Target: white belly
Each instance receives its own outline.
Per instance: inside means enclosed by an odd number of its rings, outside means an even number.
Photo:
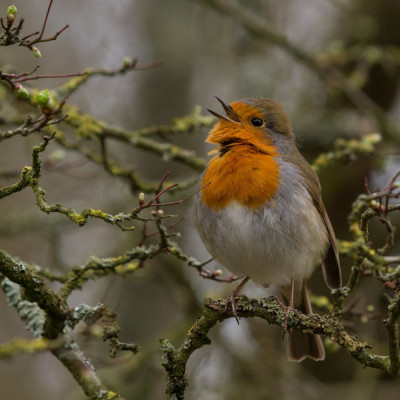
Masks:
[[[290,284],[291,278],[298,280],[309,277],[314,269],[318,264],[327,247],[328,240],[325,226],[308,193],[304,189],[293,194],[284,204],[278,195],[273,203],[258,210],[252,211],[234,201],[223,209],[217,212],[212,211],[198,200],[195,213],[195,220],[204,244],[214,259],[235,274],[242,274],[248,276],[256,283],[264,285],[276,284],[281,286]]]

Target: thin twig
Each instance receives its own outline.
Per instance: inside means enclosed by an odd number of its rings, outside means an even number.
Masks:
[[[46,13],[44,21],[39,36],[31,41],[27,41],[28,38],[33,36],[37,34],[38,33],[32,34],[30,34],[21,39],[19,45],[22,46],[26,47],[32,50],[34,44],[40,43],[43,42],[47,42],[56,40],[60,34],[66,30],[69,26],[68,24],[58,31],[51,37],[50,37],[43,39],[43,37],[48,18],[53,1],[54,0],[50,0]]]

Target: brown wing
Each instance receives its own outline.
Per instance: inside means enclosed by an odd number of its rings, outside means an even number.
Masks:
[[[327,285],[330,289],[335,289],[340,288],[342,283],[339,256],[336,237],[330,221],[321,198],[321,190],[319,180],[317,176],[311,167],[297,150],[295,155],[296,163],[299,167],[302,174],[303,174],[305,183],[308,191],[326,227],[330,244],[328,250],[322,263],[324,278]]]
[[[319,210],[324,222],[327,229],[330,245],[323,261],[322,264],[325,282],[330,289],[339,289],[342,285],[340,264],[336,237],[332,227],[331,223],[327,214],[325,208],[321,202],[322,210]]]

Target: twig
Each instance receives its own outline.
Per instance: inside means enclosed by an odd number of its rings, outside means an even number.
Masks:
[[[28,115],[25,120],[23,124],[16,128],[15,129],[2,132],[0,130],[0,142],[6,139],[8,139],[16,135],[27,136],[32,133],[38,132],[42,129],[53,125],[58,124],[66,119],[67,115],[60,116],[56,118],[62,111],[65,102],[61,102],[55,110],[47,111],[34,118]]]
[[[22,82],[40,79],[62,78],[73,77],[79,77],[84,76],[87,72],[70,74],[48,75],[31,75],[38,70],[39,66],[36,66],[32,71],[18,74],[12,73],[5,73],[0,71],[0,80],[4,80],[4,81],[8,82],[12,89],[14,90],[18,89],[18,85]]]
[[[37,52],[36,56],[40,58],[40,53],[38,49],[34,47],[35,44],[47,42],[56,40],[60,34],[66,30],[69,26],[68,24],[59,30],[51,37],[43,38],[44,32],[46,27],[49,14],[52,6],[53,0],[50,0],[46,13],[45,18],[40,31],[33,32],[21,37],[20,33],[21,33],[24,21],[23,17],[15,28],[14,24],[16,20],[16,13],[17,11],[15,7],[14,8],[13,18],[11,19],[7,18],[7,25],[4,24],[3,18],[0,18],[1,26],[4,32],[0,37],[0,45],[5,46],[13,45],[18,43],[19,46],[25,47],[32,51]],[[37,37],[31,40],[27,40],[37,35]]]
[[[64,26],[63,28],[58,31],[51,37],[50,37],[43,39],[43,37],[48,18],[53,1],[54,0],[50,0],[46,13],[45,17],[40,33],[38,37],[30,41],[26,40],[29,38],[39,33],[37,32],[33,34],[30,34],[22,38],[19,44],[21,46],[28,47],[31,51],[32,49],[34,44],[35,44],[43,42],[53,41],[57,39],[59,35],[69,27],[69,25]]]
[[[122,75],[130,71],[146,70],[158,67],[164,64],[162,61],[157,61],[149,63],[142,64],[138,64],[138,60],[136,59],[131,60],[130,58],[126,58],[120,67],[113,69],[99,68],[97,69],[89,68],[82,74],[80,79],[73,79],[62,85],[57,88],[55,92],[58,97],[63,97],[68,96],[75,92],[82,85],[88,80],[92,77],[96,76],[100,76],[113,77],[117,75]]]

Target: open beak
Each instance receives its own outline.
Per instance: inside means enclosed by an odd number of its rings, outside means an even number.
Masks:
[[[216,112],[212,110],[208,109],[209,112],[215,116],[221,121],[225,121],[230,122],[237,123],[241,122],[239,117],[236,113],[231,106],[221,99],[219,97],[215,96],[216,98],[220,103],[224,109],[226,113],[226,116],[223,116]]]

